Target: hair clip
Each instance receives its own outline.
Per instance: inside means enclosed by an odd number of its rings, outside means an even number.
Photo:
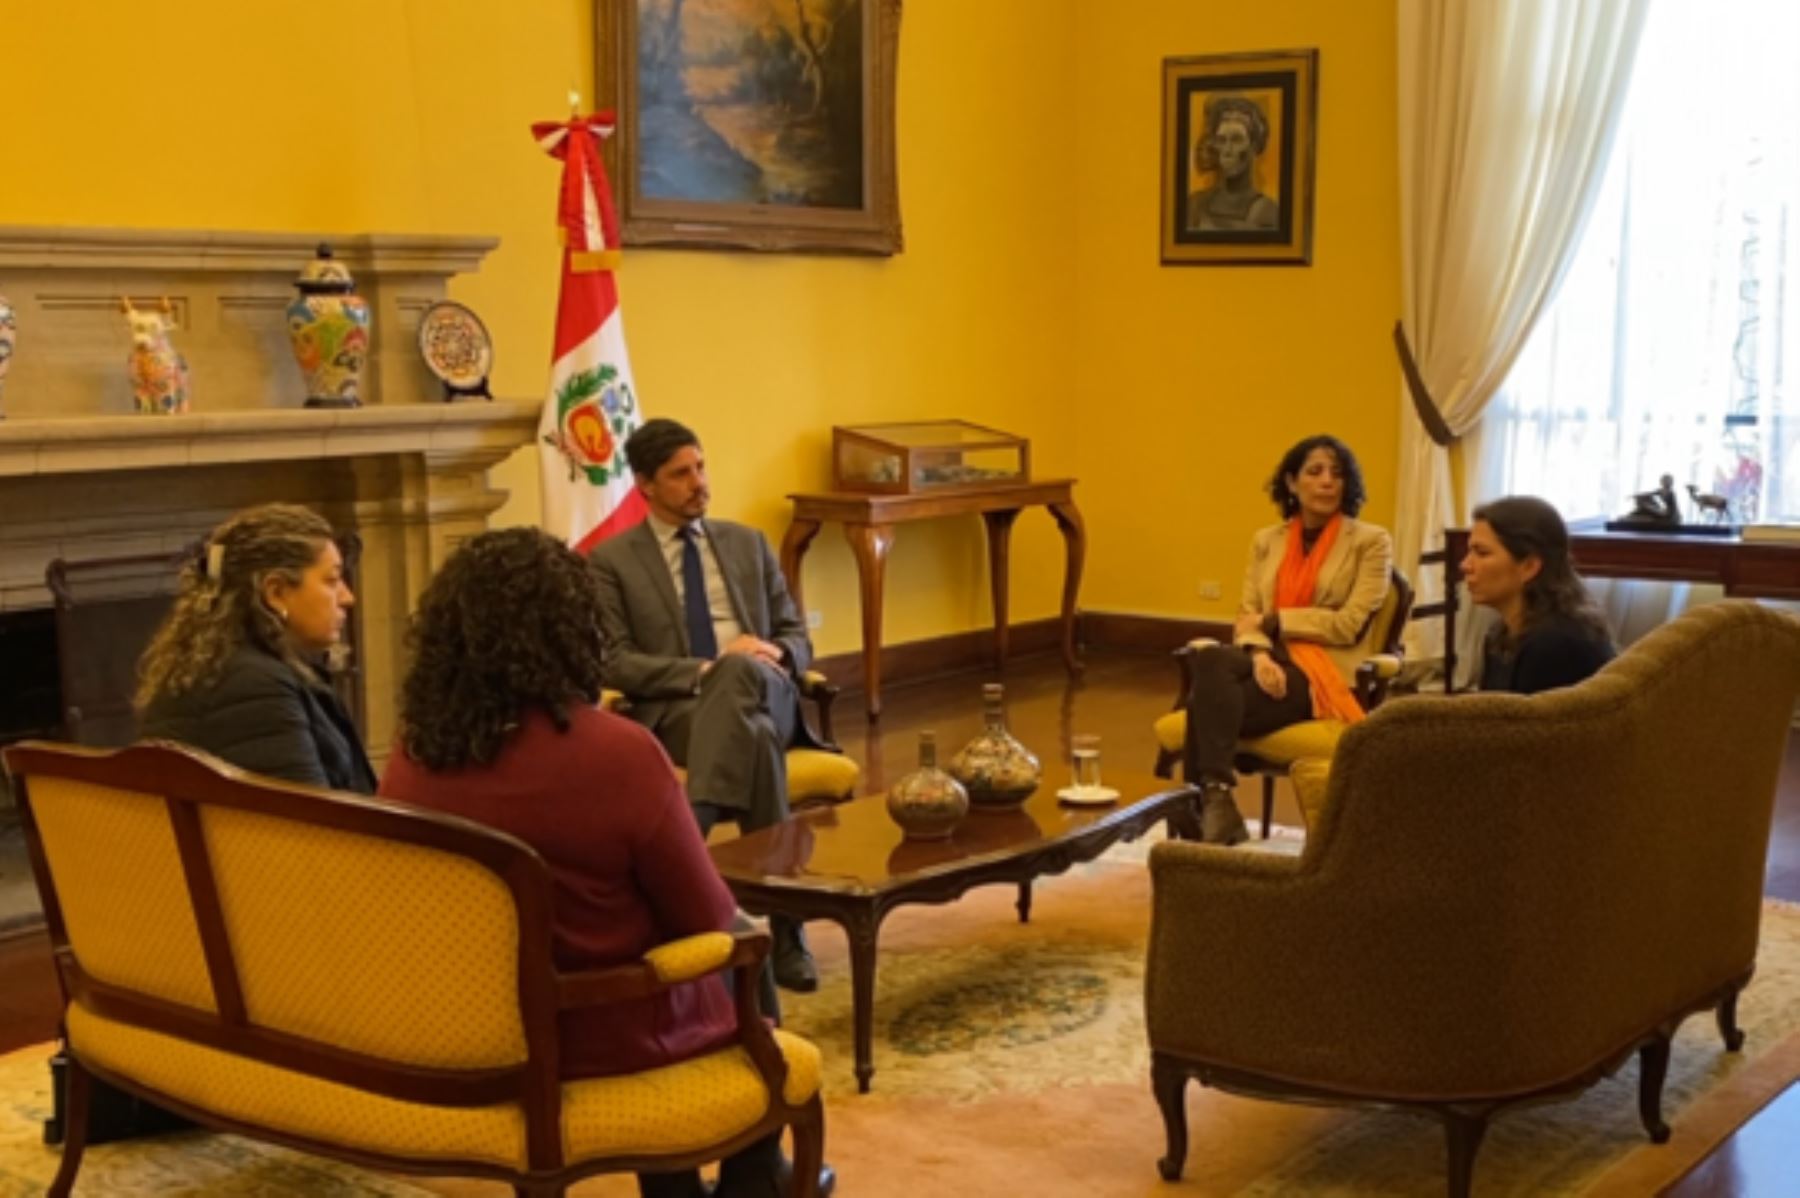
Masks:
[[[214,541],[208,548],[205,561],[206,573],[209,578],[216,582],[221,580],[225,548],[223,543]]]

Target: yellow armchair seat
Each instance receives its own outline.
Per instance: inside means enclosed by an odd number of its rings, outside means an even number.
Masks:
[[[861,770],[856,761],[844,754],[817,749],[789,749],[787,756],[789,807],[797,808],[810,803],[842,801],[854,796],[861,778]]]
[[[1238,752],[1250,754],[1274,764],[1285,764],[1309,757],[1329,758],[1347,726],[1338,720],[1311,720],[1298,723],[1261,737],[1244,739],[1238,743]],[[1187,712],[1178,710],[1166,714],[1155,721],[1154,730],[1159,747],[1170,753],[1179,754],[1186,740]]]
[[[516,1104],[451,1108],[393,1099],[106,1018],[75,1002],[67,1010],[68,1037],[77,1054],[100,1070],[115,1070],[169,1097],[254,1126],[370,1152],[414,1160],[477,1160],[519,1170],[527,1169],[525,1115]],[[768,1110],[768,1092],[744,1048],[734,1047],[644,1073],[570,1082],[563,1086],[563,1138],[567,1164],[603,1157],[681,1154],[727,1140],[755,1125]],[[791,1104],[804,1104],[820,1090],[821,1063],[818,1048],[779,1029],[772,1034],[789,1068],[783,1096]]]

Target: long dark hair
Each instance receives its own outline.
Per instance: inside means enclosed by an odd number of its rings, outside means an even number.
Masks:
[[[535,528],[512,528],[481,533],[458,549],[426,587],[407,636],[413,662],[401,688],[400,739],[409,757],[431,771],[491,763],[529,709],[544,709],[559,729],[568,729],[571,704],[599,702],[602,675],[597,582],[587,562],[557,540]]]
[[[1567,528],[1556,508],[1536,496],[1508,496],[1476,507],[1472,518],[1487,523],[1502,546],[1517,561],[1536,555],[1542,567],[1524,586],[1524,612],[1521,635],[1555,617],[1572,620],[1608,643],[1612,640],[1608,623],[1572,564]],[[1502,648],[1510,647],[1514,638],[1503,625],[1495,634]]]
[[[139,684],[135,702],[140,712],[161,695],[175,696],[208,687],[219,678],[228,659],[240,647],[249,643],[287,661],[304,675],[315,667],[297,658],[286,639],[281,618],[265,603],[261,589],[272,576],[296,586],[333,541],[333,528],[320,514],[296,505],[268,504],[241,511],[216,527],[182,571],[173,607],[154,635],[139,663]]]
[[[1366,500],[1366,490],[1360,466],[1350,448],[1335,436],[1321,434],[1306,438],[1290,448],[1281,460],[1266,488],[1285,519],[1290,519],[1299,512],[1299,500],[1287,483],[1288,476],[1297,475],[1312,452],[1317,449],[1326,449],[1335,456],[1343,474],[1343,488],[1340,508],[1345,516],[1355,518]]]

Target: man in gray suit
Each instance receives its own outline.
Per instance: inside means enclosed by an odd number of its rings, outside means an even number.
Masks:
[[[788,816],[785,751],[795,741],[812,742],[800,713],[796,680],[811,661],[811,645],[772,550],[758,530],[705,516],[710,496],[702,448],[694,432],[673,420],[653,419],[641,426],[628,441],[625,451],[650,514],[640,525],[600,543],[590,557],[599,579],[606,682],[630,699],[629,714],[654,732],[676,762],[688,770],[687,792],[703,834],[719,819],[736,820],[746,832],[769,826]],[[790,989],[814,990],[818,977],[796,921],[773,918],[775,980]]]

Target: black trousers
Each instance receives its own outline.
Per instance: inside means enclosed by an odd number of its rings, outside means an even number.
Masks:
[[[1252,655],[1233,646],[1210,646],[1193,653],[1191,664],[1192,687],[1187,698],[1187,734],[1184,749],[1184,775],[1192,785],[1214,781],[1230,787],[1236,780],[1233,762],[1238,739],[1264,735],[1313,718],[1309,682],[1297,666],[1281,657],[1276,659],[1288,679],[1284,698],[1273,699],[1255,681]]]
[[[780,1198],[777,1188],[782,1159],[781,1133],[777,1131],[724,1159],[721,1164],[718,1192],[722,1195],[743,1195],[772,1198]],[[641,1198],[707,1198],[697,1169],[659,1174],[639,1173],[638,1178]]]

